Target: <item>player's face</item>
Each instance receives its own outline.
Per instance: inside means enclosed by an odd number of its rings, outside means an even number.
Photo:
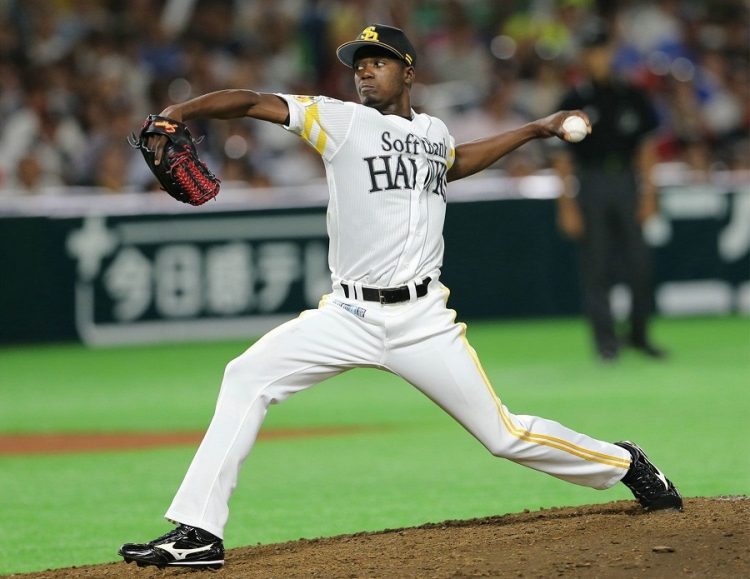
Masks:
[[[382,109],[399,100],[407,88],[407,81],[413,74],[413,68],[405,66],[401,61],[391,56],[389,52],[376,49],[371,50],[361,49],[356,55],[353,65],[355,85],[357,92],[362,104],[378,109]]]

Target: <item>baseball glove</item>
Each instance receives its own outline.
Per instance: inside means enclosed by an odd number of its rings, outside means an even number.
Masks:
[[[193,205],[200,205],[217,196],[220,188],[220,181],[198,157],[195,145],[198,141],[194,140],[185,124],[169,118],[151,114],[146,118],[139,136],[132,134],[128,139],[131,145],[141,151],[147,164],[167,193],[179,201]],[[149,137],[161,135],[167,138],[160,164],[155,164],[155,152],[148,147]]]

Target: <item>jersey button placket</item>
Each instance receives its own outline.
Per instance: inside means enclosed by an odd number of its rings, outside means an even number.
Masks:
[[[409,277],[416,275],[416,269],[418,265],[418,251],[421,246],[422,232],[424,228],[422,224],[422,216],[420,210],[420,198],[422,194],[422,190],[418,188],[410,192],[410,215],[408,228],[409,232],[404,245],[403,259],[401,263],[399,274],[408,274]]]

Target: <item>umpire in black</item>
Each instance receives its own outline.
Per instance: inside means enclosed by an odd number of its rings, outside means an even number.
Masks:
[[[650,254],[642,236],[641,224],[657,212],[656,190],[651,175],[656,156],[653,134],[658,124],[656,115],[645,93],[612,74],[611,68],[614,52],[612,39],[603,27],[588,30],[582,41],[582,62],[586,75],[585,80],[565,96],[559,108],[563,110],[580,109],[588,113],[594,131],[582,142],[567,146],[554,156],[554,165],[565,186],[558,204],[558,225],[564,234],[578,242],[585,312],[591,325],[597,354],[601,360],[608,362],[616,360],[622,345],[630,345],[649,357],[662,358],[666,353],[651,343],[648,333],[648,321],[653,302],[650,274]],[[608,296],[615,273],[630,287],[632,300],[629,331],[618,339]]]

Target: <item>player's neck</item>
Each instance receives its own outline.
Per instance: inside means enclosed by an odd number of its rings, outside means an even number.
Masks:
[[[384,115],[392,115],[399,116],[408,120],[412,120],[412,112],[410,104],[408,102],[404,105],[398,104],[392,104],[381,106],[369,105],[373,108],[377,110]]]

